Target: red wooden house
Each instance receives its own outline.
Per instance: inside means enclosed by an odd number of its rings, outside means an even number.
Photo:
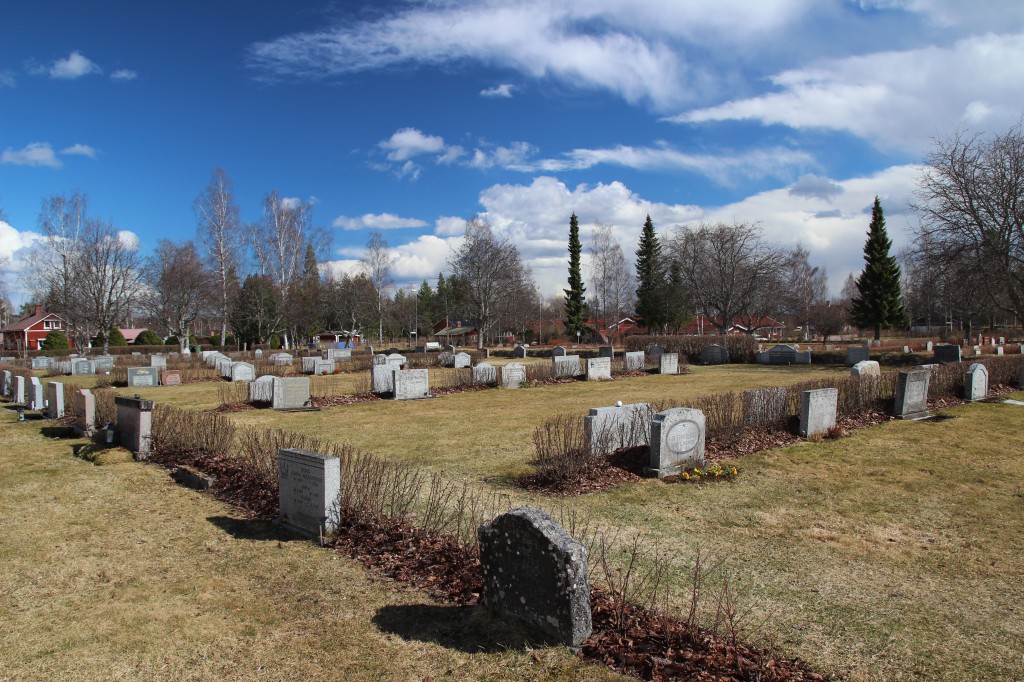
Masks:
[[[0,330],[0,337],[3,349],[12,351],[33,350],[39,350],[47,335],[52,331],[61,331],[64,335],[68,333],[66,322],[57,314],[44,311],[42,305],[36,305],[34,313],[28,316],[13,322]]]

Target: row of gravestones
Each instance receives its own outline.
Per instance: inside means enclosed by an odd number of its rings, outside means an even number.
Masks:
[[[515,618],[531,628],[536,636],[570,646],[579,646],[592,632],[588,559],[586,549],[569,535],[551,516],[536,508],[520,508],[507,512],[480,526],[477,533],[483,582],[479,603],[500,617]],[[288,529],[314,538],[336,532],[340,524],[341,463],[339,458],[296,449],[281,449],[279,453],[279,523]]]

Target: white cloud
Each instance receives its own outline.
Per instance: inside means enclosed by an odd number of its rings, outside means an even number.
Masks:
[[[784,246],[792,246],[798,241],[811,250],[811,263],[827,267],[832,293],[837,296],[848,273],[858,273],[863,265],[863,247],[871,217],[870,210],[874,197],[879,196],[885,213],[888,233],[893,242],[893,254],[912,242],[911,225],[912,216],[907,212],[922,167],[908,165],[889,167],[872,175],[841,180],[828,180],[839,187],[839,191],[820,193],[793,191],[799,187],[808,185],[805,177],[788,187],[762,192],[735,203],[710,210],[706,219],[727,222],[761,222],[766,238]]]
[[[529,162],[529,158],[537,153],[537,148],[527,142],[517,141],[507,146],[498,146],[489,150],[475,149],[472,157],[468,162],[469,166],[480,169],[488,169],[496,166],[505,169],[526,172],[531,172],[538,167],[533,163]]]
[[[76,79],[91,74],[98,73],[102,73],[102,69],[98,65],[87,58],[77,51],[73,51],[67,58],[55,61],[49,70],[49,74],[52,78],[63,79]]]
[[[125,82],[135,80],[138,76],[136,71],[128,69],[120,69],[111,73],[110,77],[112,81]]]
[[[117,232],[117,238],[121,243],[123,245],[129,249],[136,250],[140,247],[140,240],[137,234],[128,230],[121,230]]]
[[[479,91],[481,96],[489,98],[511,98],[513,95],[514,86],[512,84],[505,83]]]
[[[360,217],[352,218],[340,216],[334,220],[332,224],[345,230],[376,229],[380,230],[406,228],[419,228],[428,226],[427,222],[413,218],[405,218],[389,213],[374,214],[368,213]]]
[[[467,3],[445,2],[427,3],[384,15],[379,19],[289,35],[249,47],[249,63],[267,77],[323,79],[358,72],[403,66],[440,66],[469,61],[517,72],[532,79],[551,79],[564,86],[608,91],[632,103],[650,102],[658,109],[692,99],[695,90],[717,86],[702,62],[707,53],[691,57],[685,43],[732,52],[731,46],[747,47],[755,36],[769,36],[798,20],[817,4],[810,0],[776,0],[751,3],[746,0],[648,0],[640,4],[609,0],[556,3],[543,0],[482,0]]]
[[[284,197],[279,200],[279,205],[282,209],[289,210],[294,210],[301,206],[303,202],[300,198],[294,197]]]
[[[16,87],[16,80],[13,72],[6,70],[0,70],[0,87],[7,87],[12,88]]]
[[[435,222],[435,233],[444,236],[461,236],[464,232],[465,225],[466,221],[466,217],[446,216],[437,219]]]
[[[62,164],[55,154],[49,143],[34,142],[27,145],[19,151],[8,148],[0,155],[0,164],[21,165],[43,167],[60,168]]]
[[[85,156],[92,159],[96,159],[97,153],[95,149],[89,145],[79,144],[74,144],[72,146],[62,149],[60,153],[66,155],[78,155]]]
[[[788,190],[790,195],[811,198],[818,198],[828,201],[843,193],[843,187],[839,184],[829,178],[812,174],[808,174],[801,177]]]
[[[617,165],[642,170],[654,170],[677,169],[697,172],[710,178],[721,184],[730,184],[737,178],[790,177],[794,169],[800,169],[815,165],[814,159],[810,154],[780,147],[750,150],[742,153],[692,154],[681,152],[665,144],[655,147],[636,147],[620,145],[613,148],[595,149],[576,149],[564,154],[562,158],[547,159],[536,162],[535,167],[547,171],[576,170],[590,168],[599,164]]]
[[[749,120],[768,125],[780,124],[798,129],[827,129],[845,131],[876,144],[918,151],[928,148],[931,137],[946,132],[960,120],[975,125],[1006,127],[1020,116],[1020,102],[1024,100],[1024,34],[1005,35],[987,34],[963,39],[948,47],[927,47],[903,51],[879,52],[860,56],[822,61],[813,66],[784,71],[771,78],[778,91],[750,98],[730,101],[716,106],[689,111],[669,119],[681,123],[700,123],[712,121]]]
[[[379,146],[387,151],[387,159],[394,161],[404,161],[423,154],[436,153],[445,149],[444,139],[438,136],[426,135],[416,128],[404,128],[397,131],[388,139],[380,142]]]

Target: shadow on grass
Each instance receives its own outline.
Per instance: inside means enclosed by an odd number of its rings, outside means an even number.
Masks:
[[[305,542],[309,539],[281,528],[270,520],[262,519],[241,519],[223,516],[212,516],[206,518],[210,523],[216,526],[235,539],[250,540],[274,540],[282,542],[301,539]]]
[[[509,650],[525,650],[528,646],[547,644],[542,640],[528,636],[524,630],[512,623],[495,619],[482,607],[472,606],[423,604],[407,605],[389,605],[379,609],[371,621],[383,632],[396,635],[407,641],[418,641],[436,644],[446,648],[468,653],[494,653]]]
[[[40,433],[43,437],[53,439],[59,439],[78,438],[74,428],[70,426],[45,426],[40,429]]]

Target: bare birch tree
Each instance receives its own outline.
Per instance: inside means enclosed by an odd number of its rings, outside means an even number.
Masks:
[[[377,301],[378,343],[383,341],[384,301],[390,299],[389,289],[393,282],[391,272],[395,261],[388,244],[380,232],[374,231],[367,242],[366,250],[363,260],[363,269],[375,289]]]
[[[237,271],[240,253],[245,241],[239,218],[239,209],[234,199],[232,181],[223,169],[216,168],[210,183],[195,200],[194,207],[197,220],[197,238],[204,252],[210,269],[215,274],[214,281],[218,297],[218,313],[221,322],[220,335],[220,346],[224,346],[233,294],[233,270]]]
[[[142,309],[166,326],[170,333],[178,338],[181,353],[186,351],[192,325],[210,302],[211,274],[204,266],[194,243],[190,241],[179,246],[168,240],[161,240],[154,254],[150,259],[145,270],[147,288],[141,298]]]
[[[597,224],[593,237],[593,243],[590,250],[591,276],[590,280],[594,296],[591,306],[602,320],[606,328],[610,323],[617,322],[628,308],[636,286],[635,278],[628,265],[621,246],[614,237],[611,226]]]

